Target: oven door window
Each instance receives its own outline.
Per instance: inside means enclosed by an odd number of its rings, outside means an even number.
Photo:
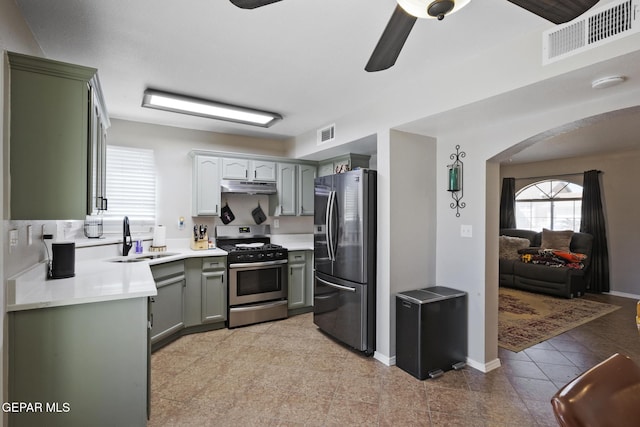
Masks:
[[[276,292],[282,290],[282,283],[280,275],[282,270],[279,266],[272,268],[237,271],[237,288],[236,293],[238,297],[263,293]]]

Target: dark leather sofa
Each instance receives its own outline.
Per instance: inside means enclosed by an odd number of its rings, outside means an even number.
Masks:
[[[499,259],[499,285],[534,292],[570,298],[577,297],[583,295],[587,287],[591,252],[593,241],[592,235],[585,233],[574,233],[571,238],[570,245],[571,252],[583,254],[588,256],[583,262],[584,268],[579,270],[562,267],[551,267],[546,265],[526,263],[516,259]],[[529,230],[515,229],[500,229],[500,236],[507,236],[525,238],[531,242],[530,247],[541,247],[542,233]]]

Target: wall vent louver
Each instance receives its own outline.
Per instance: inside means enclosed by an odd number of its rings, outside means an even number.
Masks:
[[[559,25],[543,33],[543,66],[598,46],[630,35],[640,31],[640,0],[620,0],[599,8],[592,9],[569,23]]]
[[[331,141],[335,139],[335,124],[334,124],[327,126],[318,130],[317,133],[317,145],[322,144]]]

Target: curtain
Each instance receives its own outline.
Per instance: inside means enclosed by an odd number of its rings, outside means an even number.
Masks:
[[[515,178],[503,178],[500,205],[500,229],[507,228],[516,228],[515,207]]]
[[[599,177],[600,171],[594,170],[584,172],[583,189],[580,232],[588,233],[593,236],[593,243],[590,266],[590,276],[587,280],[587,290],[600,293],[610,291],[609,274],[608,252],[604,214],[602,204]]]

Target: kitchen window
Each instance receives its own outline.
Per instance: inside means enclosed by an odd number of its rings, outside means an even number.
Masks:
[[[516,220],[517,228],[540,231],[544,228],[552,230],[571,230],[579,232],[581,219],[582,186],[567,181],[550,179],[531,184],[519,191],[516,195]]]
[[[153,150],[120,146],[108,145],[107,150],[106,175],[106,191],[108,202],[108,209],[104,214],[105,221],[111,222],[116,220],[121,221],[124,216],[128,216],[133,227],[140,231],[150,231],[147,227],[155,225],[156,209],[156,174]],[[107,227],[110,232],[112,227]],[[116,229],[121,232],[121,228]]]

